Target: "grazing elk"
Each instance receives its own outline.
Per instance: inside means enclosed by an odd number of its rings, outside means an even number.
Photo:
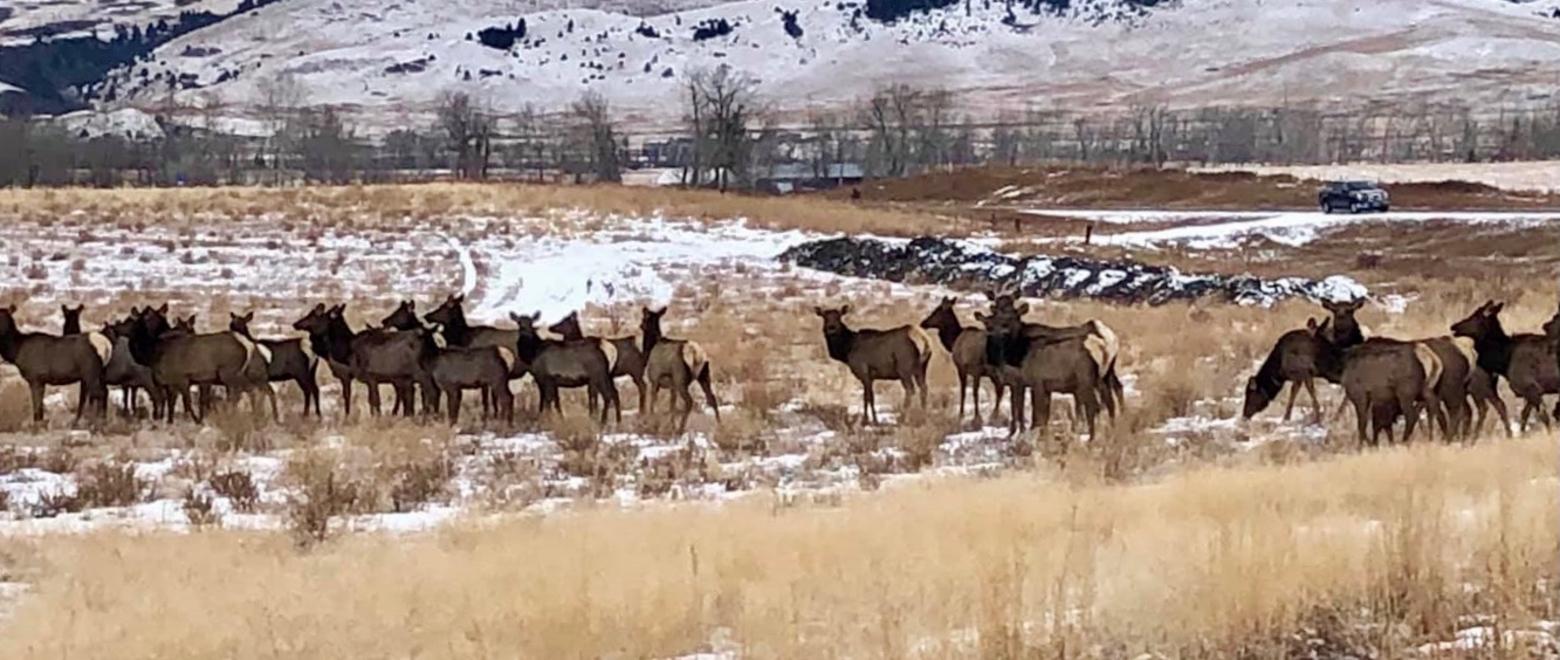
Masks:
[[[15,321],[16,305],[0,308],[0,357],[17,367],[30,389],[34,422],[42,422],[44,415],[43,399],[47,386],[79,385],[78,404],[74,421],[79,421],[90,405],[95,416],[106,415],[107,397],[104,369],[112,356],[113,342],[102,334],[95,332],[83,335],[63,336],[22,332]]]
[[[85,306],[79,304],[74,308],[63,305],[60,307],[63,318],[62,330],[61,335],[64,336],[82,335],[81,316]]]
[[[172,392],[181,401],[192,420],[199,423],[205,414],[204,405],[199,413],[191,406],[190,389],[191,385],[222,385],[233,399],[249,393],[255,409],[259,411],[259,400],[253,397],[256,384],[263,384],[263,370],[257,380],[252,369],[264,369],[263,349],[247,338],[232,332],[193,334],[175,330],[168,324],[165,305],[160,308],[144,308],[130,331],[130,351],[137,362],[150,368],[156,385]],[[165,411],[165,420],[171,423],[174,419],[171,399]]]
[[[980,380],[985,377],[990,380],[994,389],[993,418],[997,415],[1007,384],[1003,369],[988,367],[986,357],[987,334],[984,328],[963,325],[954,310],[956,298],[945,297],[920,324],[921,328],[936,331],[939,341],[948,353],[957,373],[960,391],[959,408],[959,420],[964,419],[966,393],[967,389],[972,399],[971,407],[976,425],[982,424],[979,402]]]
[[[1025,331],[1036,336],[1067,336],[1092,334],[1099,338],[1097,355],[1099,362],[1097,369],[1100,375],[1096,397],[1112,420],[1116,418],[1118,407],[1124,404],[1124,386],[1119,377],[1117,364],[1120,351],[1118,336],[1109,326],[1099,320],[1091,320],[1075,326],[1051,326],[1021,321],[1023,317],[1029,310],[1027,303],[1020,303],[1013,290],[999,291],[987,290],[986,295],[990,301],[990,314],[1013,314],[1018,317]],[[1014,413],[1021,418],[1022,413]]]
[[[656,311],[646,307],[641,309],[641,336],[644,365],[644,377],[649,387],[649,407],[645,413],[652,413],[659,390],[663,387],[669,388],[672,395],[669,404],[673,413],[677,413],[679,400],[682,408],[677,431],[683,432],[693,407],[693,400],[688,390],[692,383],[697,382],[704,393],[706,402],[718,423],[720,419],[719,406],[712,389],[710,360],[706,351],[695,341],[668,339],[662,335],[661,320],[667,310],[665,306]],[[923,359],[920,383],[924,405],[924,363]]]
[[[390,384],[397,389],[399,412],[408,417],[415,414],[413,386],[421,388],[425,410],[433,413],[437,408],[437,389],[419,362],[425,330],[397,331],[382,329],[372,329],[359,332],[352,331],[344,317],[345,303],[328,309],[321,303],[294,324],[294,328],[307,333],[317,354],[325,357],[333,373],[342,383],[345,414],[351,415],[352,381],[361,381],[367,386],[370,411],[376,416],[382,413],[379,385]]]
[[[904,406],[908,409],[917,391],[923,410],[926,404],[926,371],[932,349],[932,340],[921,327],[907,325],[884,330],[874,329],[851,329],[843,319],[852,309],[848,303],[836,309],[815,307],[815,314],[822,319],[822,330],[829,357],[847,365],[863,388],[863,424],[878,424],[873,383],[882,380],[898,380],[904,391]]]
[[[1014,419],[1010,426],[1010,436],[1018,433],[1021,423],[1022,389],[1028,389],[1034,418],[1033,425],[1044,437],[1048,430],[1052,393],[1071,394],[1082,413],[1090,439],[1094,438],[1104,393],[1102,365],[1109,364],[1107,341],[1088,326],[1054,328],[1022,322],[1022,314],[1026,305],[1010,306],[996,309],[990,315],[977,313],[976,317],[987,326],[987,363],[1017,368],[1017,378],[1023,388],[1014,387],[1013,401]]]
[[[1498,318],[1505,304],[1488,301],[1464,319],[1450,326],[1454,336],[1471,338],[1474,342],[1478,366],[1489,374],[1497,392],[1500,378],[1504,377],[1515,394],[1525,402],[1519,421],[1524,431],[1535,412],[1548,429],[1551,424],[1549,414],[1543,404],[1543,395],[1560,392],[1560,369],[1555,356],[1555,342],[1544,335],[1530,334],[1508,335]]]
[[[299,387],[303,396],[303,415],[308,416],[311,402],[316,416],[322,416],[320,408],[320,390],[317,380],[318,357],[314,352],[310,342],[302,338],[280,339],[255,339],[249,329],[254,315],[252,311],[242,316],[230,313],[229,329],[250,339],[269,350],[270,358],[268,362],[267,382],[294,381]],[[276,415],[273,396],[273,416]]]
[[[1298,392],[1303,386],[1311,398],[1315,420],[1320,421],[1324,416],[1316,393],[1314,381],[1322,376],[1319,363],[1323,353],[1328,347],[1324,338],[1318,337],[1313,328],[1290,330],[1280,337],[1255,374],[1247,381],[1243,404],[1243,417],[1250,419],[1263,410],[1280,395],[1285,384],[1289,384],[1291,389],[1283,420],[1290,420]]]
[[[105,381],[107,385],[121,387],[123,398],[123,411],[128,416],[136,416],[139,411],[137,391],[145,389],[152,404],[151,419],[161,419],[164,415],[164,407],[168,401],[165,390],[157,385],[150,368],[135,361],[130,350],[130,337],[141,313],[139,309],[133,307],[129,317],[105,326],[104,333],[113,343],[113,350],[105,369]]]
[[[610,342],[616,350],[616,359],[613,366],[612,375],[614,379],[627,376],[635,386],[638,393],[639,409],[642,413],[646,408],[646,386],[644,380],[646,360],[642,337],[630,336],[610,339],[590,338]],[[576,340],[587,339],[578,318],[578,312],[572,312],[562,320],[548,327],[548,330],[564,340]],[[593,410],[595,404],[593,398],[591,405]]]
[[[493,414],[513,424],[513,396],[509,389],[509,376],[516,360],[515,349],[506,347],[456,347],[440,346],[441,340],[432,333],[423,333],[420,357],[421,365],[444,395],[450,425],[458,425],[463,392],[466,388],[482,390],[484,400],[491,400]],[[488,419],[488,409],[483,410],[483,420]]]
[[[585,387],[603,402],[600,412],[599,422],[605,424],[610,409],[616,408],[617,421],[621,422],[621,405],[611,376],[613,356],[609,356],[607,351],[612,349],[611,343],[591,340],[568,340],[545,339],[539,336],[536,325],[541,313],[524,316],[511,313],[510,317],[517,325],[516,358],[525,362],[539,389],[539,411],[544,414],[550,409],[561,415],[562,411],[559,389]]]

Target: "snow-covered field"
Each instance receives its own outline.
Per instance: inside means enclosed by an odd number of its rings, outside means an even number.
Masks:
[[[1168,228],[1098,234],[1091,239],[1096,244],[1144,248],[1176,246],[1198,250],[1233,249],[1255,240],[1268,241],[1293,247],[1309,244],[1331,233],[1361,223],[1382,223],[1401,224],[1410,230],[1414,224],[1436,221],[1517,228],[1560,222],[1560,212],[1400,212],[1352,214],[1342,213],[1329,214],[1318,211],[1296,212],[1167,211],[1159,210],[1104,210],[1031,209],[1023,212],[1041,218],[1052,217],[1084,220],[1121,227],[1139,224],[1176,225]],[[1062,241],[1079,242],[1083,237],[1066,237]]]
[[[1022,14],[1009,26],[1003,3],[971,3],[884,24],[854,16],[859,5],[828,0],[745,0],[648,17],[580,6],[535,12],[528,3],[470,1],[457,6],[426,0],[387,4],[371,0],[288,0],[177,39],[115,77],[127,103],[158,103],[166,97],[165,75],[193,75],[202,89],[181,92],[193,103],[208,94],[244,115],[260,103],[260,82],[287,74],[301,83],[312,103],[354,106],[376,131],[402,126],[408,113],[427,113],[444,90],[469,90],[506,113],[530,104],[557,111],[586,90],[602,93],[638,129],[668,128],[680,120],[679,91],[688,72],[726,65],[755,77],[780,114],[802,120],[806,110],[852,103],[886,81],[949,88],[966,108],[1017,108],[1037,97],[1061,107],[1125,106],[1144,101],[1183,105],[1331,102],[1355,98],[1441,100],[1490,105],[1547,99],[1553,83],[1543,64],[1560,58],[1560,21],[1542,15],[1541,7],[1491,0],[1386,0],[1368,3],[1304,0],[1278,4],[1251,0],[1182,0],[1128,20],[1094,20],[1103,15],[1132,14],[1111,1],[1073,2],[1072,18]],[[467,37],[489,27],[507,26],[524,17],[528,36],[507,52]],[[694,30],[709,21],[726,21],[732,33],[696,41]],[[794,11],[801,36],[789,34],[783,12]]]

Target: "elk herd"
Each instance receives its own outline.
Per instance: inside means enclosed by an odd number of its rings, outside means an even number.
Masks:
[[[110,386],[123,387],[123,409],[132,416],[139,414],[141,391],[148,395],[151,417],[173,423],[179,404],[192,421],[200,423],[212,406],[214,388],[221,387],[230,402],[247,397],[258,413],[268,399],[273,417],[278,413],[273,383],[294,381],[303,393],[303,415],[322,416],[317,372],[321,361],[342,386],[342,410],[351,415],[355,382],[365,385],[370,413],[381,414],[380,386],[389,385],[395,394],[392,414],[416,416],[419,402],[425,416],[445,410],[451,423],[458,423],[464,392],[479,391],[484,417],[513,422],[515,409],[511,381],[530,375],[539,392],[538,411],[562,413],[560,389],[587,388],[591,412],[603,422],[623,415],[614,379],[627,376],[638,387],[641,411],[652,414],[659,391],[668,389],[679,429],[684,429],[694,404],[688,388],[697,383],[716,419],[720,419],[706,351],[696,342],[665,337],[660,326],[665,309],[643,308],[639,336],[619,338],[588,337],[583,333],[576,313],[549,327],[538,327],[539,315],[509,314],[515,329],[470,325],[462,308],[463,296],[450,296],[433,311],[419,318],[414,301],[402,301],[378,326],[354,330],[346,319],[346,305],[317,305],[292,325],[303,337],[256,339],[248,330],[254,314],[231,315],[226,331],[198,333],[195,317],[170,318],[168,305],[132,308],[126,318],[106,324],[101,331],[81,331],[81,307],[62,307],[65,319],[61,334],[23,332],[17,324],[15,305],[0,308],[0,358],[15,366],[30,388],[34,422],[43,421],[45,387],[78,384],[77,417],[106,414]]]
[[[82,307],[64,307],[61,335],[21,331],[14,306],[0,308],[0,357],[17,368],[30,388],[33,419],[43,420],[45,387],[79,384],[76,417],[107,414],[109,386],[121,387],[125,413],[139,415],[141,391],[148,395],[151,418],[173,422],[178,405],[197,424],[208,413],[218,386],[231,402],[247,397],[258,412],[268,401],[273,417],[278,413],[273,383],[293,381],[303,394],[303,415],[322,416],[317,372],[320,361],[341,384],[342,410],[351,415],[355,382],[365,384],[370,413],[381,414],[380,385],[394,390],[393,415],[446,414],[451,424],[458,423],[464,393],[478,391],[483,417],[512,422],[516,408],[510,382],[529,375],[536,385],[538,414],[562,414],[561,389],[584,388],[590,412],[602,423],[623,418],[616,379],[627,378],[635,387],[641,414],[652,414],[661,390],[667,388],[678,431],[684,430],[695,403],[690,389],[697,384],[717,422],[721,414],[712,384],[710,355],[696,342],[662,335],[664,309],[642,308],[637,336],[588,337],[576,312],[545,328],[538,314],[509,314],[512,329],[469,324],[463,308],[464,297],[455,294],[421,317],[413,301],[403,301],[376,326],[354,330],[346,319],[346,305],[317,305],[291,325],[302,336],[258,339],[248,329],[254,314],[232,315],[224,332],[197,332],[195,317],[170,317],[168,306],[139,308],[96,331],[82,331]],[[1404,421],[1403,438],[1412,437],[1422,412],[1447,439],[1468,437],[1483,427],[1492,407],[1509,433],[1509,415],[1496,387],[1504,379],[1524,405],[1519,418],[1524,428],[1533,416],[1550,425],[1542,396],[1560,391],[1560,312],[1537,334],[1508,335],[1499,321],[1503,305],[1490,300],[1450,328],[1451,335],[1414,340],[1371,337],[1354,317],[1364,301],[1322,302],[1328,316],[1282,334],[1244,388],[1243,417],[1253,417],[1291,387],[1283,418],[1290,419],[1299,390],[1305,390],[1318,421],[1325,416],[1315,388],[1317,379],[1341,386],[1361,442],[1396,441],[1396,423]],[[862,387],[862,423],[879,423],[873,383],[887,380],[902,384],[905,408],[927,405],[927,369],[936,345],[950,357],[959,381],[959,418],[981,423],[980,384],[989,380],[995,394],[992,417],[1010,392],[1009,434],[1049,428],[1052,394],[1071,395],[1079,422],[1093,438],[1102,411],[1114,420],[1125,403],[1118,334],[1097,319],[1073,326],[1049,326],[1024,319],[1030,308],[1011,290],[986,292],[990,308],[973,314],[978,324],[965,325],[955,310],[956,298],[945,298],[918,324],[878,330],[852,326],[849,305],[816,308],[828,358],[844,364]]]

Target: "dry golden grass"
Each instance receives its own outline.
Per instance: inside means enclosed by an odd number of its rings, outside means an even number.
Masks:
[[[543,519],[460,527],[418,538],[353,535],[302,553],[280,536],[242,533],[115,535],[51,540],[37,588],[19,607],[0,644],[3,657],[392,657],[662,657],[696,650],[721,628],[752,657],[1130,657],[1149,651],[1168,657],[1285,657],[1314,639],[1399,658],[1418,643],[1451,637],[1463,615],[1479,614],[1504,630],[1556,615],[1553,556],[1558,546],[1554,442],[1538,438],[1468,447],[1421,446],[1291,466],[1194,470],[1145,485],[1113,486],[1024,475],[984,481],[934,481],[849,500],[837,510],[779,509],[754,501],[721,507],[672,507],[629,513],[601,510]]]
[[[562,186],[519,184],[439,184],[292,188],[78,189],[0,190],[0,214],[45,222],[72,218],[78,211],[91,221],[182,226],[225,219],[283,213],[287,220],[315,227],[386,227],[456,215],[502,217],[547,213],[562,209],[588,209],[604,215],[644,215],[659,213],[668,217],[723,221],[744,217],[756,226],[781,229],[896,235],[961,233],[968,222],[923,212],[864,206],[816,197],[765,197],[690,190],[612,186]]]

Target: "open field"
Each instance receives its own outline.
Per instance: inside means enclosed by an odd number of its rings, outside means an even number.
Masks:
[[[25,329],[58,331],[59,304],[87,304],[84,325],[95,327],[137,305],[163,302],[217,331],[230,311],[256,310],[257,336],[296,336],[290,324],[316,303],[346,302],[354,327],[376,322],[402,298],[425,310],[462,291],[473,321],[506,325],[508,312],[541,312],[549,322],[578,309],[589,331],[613,336],[633,333],[641,305],[669,304],[667,335],[700,341],[711,357],[722,422],[697,407],[687,434],[637,408],[633,386],[618,382],[628,413],[622,425],[586,422],[583,396],[565,398],[563,419],[536,420],[530,380],[515,384],[523,411],[516,425],[482,422],[470,400],[461,426],[341,415],[339,388],[323,367],[324,419],[300,419],[296,387],[279,383],[282,420],[265,424],[240,411],[216,415],[206,426],[118,419],[88,429],[67,426],[74,388],[55,389],[44,428],[26,420],[25,390],[8,365],[0,379],[0,653],[7,657],[379,657],[418,647],[426,657],[819,657],[1233,657],[1346,657],[1457,653],[1520,658],[1518,647],[1555,653],[1556,444],[1541,427],[1513,439],[1489,427],[1475,444],[1360,450],[1348,415],[1239,418],[1243,385],[1279,334],[1326,314],[1311,301],[1285,300],[1267,308],[1196,302],[1132,307],[1092,300],[1031,300],[1031,318],[1058,324],[1100,319],[1121,335],[1127,410],[1090,442],[1073,433],[1064,412],[1044,440],[1008,441],[1004,428],[957,419],[957,382],[945,351],[932,358],[930,410],[901,407],[896,385],[877,387],[890,426],[859,426],[859,386],[825,351],[813,306],[852,302],[857,326],[915,324],[948,294],[967,323],[986,301],[979,291],[845,278],[778,262],[785,248],[833,235],[950,235],[1009,252],[1138,259],[1191,271],[1351,277],[1371,293],[1360,320],[1382,337],[1435,337],[1489,297],[1509,301],[1501,320],[1511,332],[1534,332],[1555,313],[1551,221],[1536,210],[1482,217],[1459,212],[1343,218],[1185,217],[1163,210],[1093,217],[1083,210],[1028,208],[1099,226],[1091,246],[1039,230],[1055,219],[1038,213],[1018,233],[953,205],[852,204],[816,198],[767,199],[646,189],[436,185],[334,189],[0,192],[0,234],[17,249],[0,261],[0,305],[16,303]],[[325,516],[324,543],[309,535],[309,516]],[[1331,414],[1341,395],[1327,385],[1322,404]]]

